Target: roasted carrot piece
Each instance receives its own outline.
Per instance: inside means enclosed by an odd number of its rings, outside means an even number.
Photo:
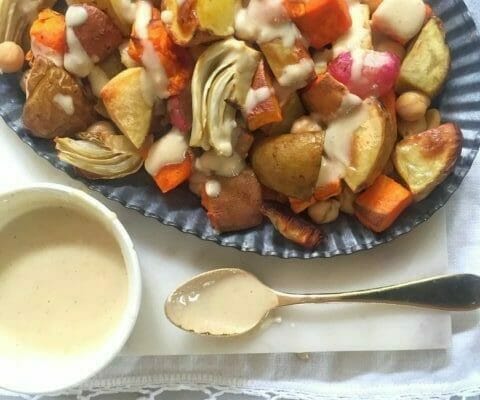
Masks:
[[[291,198],[289,198],[290,207],[295,214],[301,213],[314,204],[319,201],[323,201],[335,196],[339,195],[342,191],[341,180],[337,180],[323,185],[316,188],[314,194],[310,199],[306,200]]]
[[[60,54],[64,54],[66,50],[65,20],[65,16],[50,9],[45,9],[39,13],[30,30],[30,37],[37,43],[51,49]]]
[[[345,85],[344,85],[331,76],[330,73],[326,72],[317,76],[315,80],[311,82],[308,86],[301,91],[301,97],[306,108],[312,113],[316,113],[322,121],[328,122],[335,118],[342,106],[343,101],[345,97],[349,92]]]
[[[384,175],[380,175],[371,187],[358,196],[354,204],[355,214],[362,224],[374,231],[379,233],[384,231],[389,228],[403,211],[412,203],[413,197],[411,192],[392,179]]]
[[[296,214],[302,213],[304,211],[311,206],[317,202],[317,201],[313,195],[309,200],[305,200],[293,198],[289,198],[290,207],[292,211]]]
[[[341,181],[338,179],[316,188],[314,193],[314,197],[316,201],[323,201],[335,196],[340,195],[342,191],[342,188]]]
[[[302,33],[313,47],[319,49],[336,40],[343,34],[348,31],[352,24],[352,22],[347,3],[345,0],[284,0],[285,6],[290,16]]]
[[[323,238],[323,233],[317,226],[292,214],[286,209],[279,204],[268,202],[264,202],[260,209],[261,213],[267,217],[278,231],[281,234],[288,239],[306,248],[312,249],[318,246]]]
[[[270,92],[270,96],[264,100],[259,102],[252,110],[249,110],[247,117],[248,128],[252,131],[271,123],[282,121],[282,113],[277,96],[275,94],[272,82],[273,78],[271,72],[265,64],[263,60],[261,60],[258,66],[252,82],[252,85],[251,89],[256,90],[263,88],[267,88]]]
[[[160,61],[164,68],[169,80],[168,92],[172,95],[178,95],[188,84],[193,72],[193,61],[188,50],[174,43],[160,18],[160,12],[154,8],[152,15],[152,19],[148,26],[148,36]],[[134,31],[132,34],[128,52],[130,56],[137,62],[141,64],[144,47],[142,41]]]
[[[193,157],[189,154],[182,163],[176,164],[167,165],[160,169],[160,170],[154,178],[156,183],[163,193],[167,193],[177,187],[184,182],[189,178],[192,172],[193,161]]]

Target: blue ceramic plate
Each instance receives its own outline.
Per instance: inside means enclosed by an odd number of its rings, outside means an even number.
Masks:
[[[162,195],[148,175],[143,171],[123,179],[111,181],[99,181],[87,180],[77,175],[72,168],[58,159],[52,142],[31,137],[21,122],[22,109],[25,99],[18,85],[18,77],[5,75],[0,77],[0,114],[17,135],[40,156],[48,160],[52,165],[84,183],[91,189],[99,192],[108,198],[119,202],[126,207],[137,210],[145,216],[154,218],[167,225],[173,226],[184,232],[193,234],[205,240],[213,241],[221,245],[264,255],[271,255],[287,258],[303,258],[328,257],[344,254],[349,254],[388,242],[410,231],[428,219],[445,204],[461,183],[472,164],[480,145],[480,40],[475,24],[462,0],[437,0],[430,2],[436,13],[444,21],[449,45],[452,52],[452,68],[446,85],[436,104],[445,120],[456,122],[461,128],[465,138],[461,155],[453,172],[427,199],[410,207],[389,230],[381,234],[375,234],[362,226],[356,219],[343,215],[335,222],[324,227],[325,239],[319,247],[313,250],[306,250],[285,239],[268,222],[254,229],[230,234],[218,234],[212,228],[198,198],[191,194],[187,187],[183,187],[167,195]]]

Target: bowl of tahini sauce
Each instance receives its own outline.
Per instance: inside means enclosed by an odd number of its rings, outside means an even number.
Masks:
[[[81,191],[60,185],[44,184],[0,194],[0,387],[17,392],[30,393],[43,393],[56,391],[76,385],[97,373],[119,353],[133,329],[139,310],[141,295],[141,279],[137,256],[130,237],[113,212],[96,200]]]

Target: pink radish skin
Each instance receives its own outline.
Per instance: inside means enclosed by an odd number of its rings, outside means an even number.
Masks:
[[[401,63],[399,58],[394,54],[387,52],[378,52],[371,50],[357,50],[354,52],[346,52],[341,54],[330,63],[328,69],[331,75],[340,82],[344,84],[352,93],[364,99],[371,96],[379,97],[384,95],[393,88],[398,77]]]
[[[178,129],[184,133],[189,133],[192,127],[192,113],[191,98],[190,91],[185,90],[178,95],[170,97],[167,101],[167,110],[170,121],[173,127]]]

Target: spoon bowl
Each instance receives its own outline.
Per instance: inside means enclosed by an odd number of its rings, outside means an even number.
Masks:
[[[165,304],[165,313],[167,317],[173,324],[182,329],[204,335],[227,336],[237,336],[253,330],[269,313],[273,309],[279,306],[279,298],[276,292],[266,286],[253,275],[246,271],[235,268],[223,268],[201,274],[179,286],[168,298]]]
[[[448,275],[430,278],[407,283],[364,290],[335,293],[311,294],[292,294],[275,291],[264,284],[249,272],[235,268],[222,268],[203,273],[182,284],[169,296],[165,304],[165,314],[172,323],[181,329],[202,335],[223,336],[238,336],[249,332],[258,327],[272,310],[280,307],[298,304],[342,302],[371,303],[380,303],[429,308],[450,311],[466,311],[480,308],[480,276],[469,274]]]

